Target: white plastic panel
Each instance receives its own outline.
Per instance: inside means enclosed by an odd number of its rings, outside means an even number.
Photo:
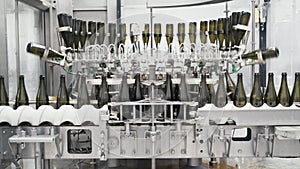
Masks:
[[[34,126],[38,126],[44,123],[50,123],[54,125],[58,126],[66,122],[70,122],[74,125],[79,125],[88,124],[99,125],[100,115],[106,115],[107,107],[103,109],[97,109],[91,105],[83,105],[80,109],[76,109],[70,105],[65,105],[60,107],[60,109],[55,109],[50,106],[45,105],[40,107],[37,110],[29,106],[20,106],[15,110],[8,106],[0,106],[0,123],[8,123],[12,126],[17,126],[23,123],[29,123]]]

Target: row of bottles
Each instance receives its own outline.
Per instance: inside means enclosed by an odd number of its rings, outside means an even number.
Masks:
[[[220,49],[229,49],[230,47],[239,46],[246,32],[247,31],[234,27],[240,25],[247,26],[250,18],[250,12],[233,12],[231,16],[227,18],[220,18],[216,20],[205,21],[201,21],[199,30],[201,43],[207,43],[207,37],[212,44],[218,42]],[[61,35],[64,41],[65,46],[70,47],[75,49],[84,48],[87,39],[90,45],[96,44],[103,44],[106,35],[105,30],[105,24],[101,22],[85,21],[79,19],[73,18],[69,15],[61,12],[58,16],[58,23],[61,28],[68,27],[72,29],[67,30],[65,29],[61,31]],[[117,29],[119,35],[118,44],[122,43],[125,44],[126,36],[126,23],[120,23],[118,29],[116,23],[108,23],[108,44],[114,44],[117,39]],[[196,43],[197,22],[190,22],[188,32],[190,43]],[[161,40],[162,35],[160,23],[155,23],[153,34],[155,43],[157,48]],[[184,43],[186,33],[185,28],[185,23],[178,23],[178,38],[179,44]],[[173,24],[166,24],[166,39],[168,46],[172,43],[174,35],[173,28]],[[142,38],[144,46],[148,46],[149,38],[151,36],[149,30],[149,24],[145,24],[142,33]],[[136,45],[137,39],[137,33],[134,27],[139,27],[135,22],[130,25],[130,39],[131,43]]]
[[[198,107],[203,107],[205,104],[212,103],[217,107],[223,107],[228,103],[228,99],[233,101],[233,104],[237,107],[242,107],[246,105],[247,101],[247,97],[244,89],[243,80],[243,75],[238,72],[236,85],[227,72],[220,74],[216,92],[214,92],[214,86],[206,83],[206,75],[201,75],[201,82],[199,86],[198,101]],[[255,73],[253,86],[250,96],[250,104],[255,107],[259,107],[266,103],[269,107],[274,107],[280,104],[286,107],[290,106],[294,103],[300,103],[300,72],[295,72],[295,80],[292,92],[289,91],[287,81],[287,74],[283,72],[279,91],[277,96],[274,83],[273,73],[269,73],[268,78],[268,85],[264,94],[260,86],[260,78],[258,73]],[[172,84],[171,76],[168,72],[166,75],[166,81],[163,88],[164,94],[163,99],[170,101],[192,101],[186,81],[185,73],[181,75],[181,80],[180,84]],[[142,87],[140,74],[136,74],[134,78],[135,82],[133,86],[133,90],[131,90],[127,82],[127,75],[123,74],[122,81],[118,98],[118,102],[139,101],[144,99],[144,92]],[[81,106],[90,104],[90,99],[86,83],[86,80],[84,76],[80,76],[78,84],[78,90],[77,103],[76,107],[80,108]],[[29,105],[29,99],[26,91],[24,77],[22,74],[19,78],[18,87],[14,108],[16,108],[22,105]],[[111,101],[111,97],[109,93],[109,89],[106,76],[102,74],[102,81],[99,92],[97,95],[98,105],[99,108],[107,104]],[[70,105],[69,94],[66,87],[65,76],[61,75],[60,80],[60,84],[57,96],[56,108],[58,108],[63,105]],[[41,75],[36,100],[36,108],[38,108],[42,105],[49,105],[49,98],[47,92],[45,81],[45,77]],[[8,97],[4,83],[4,78],[0,75],[0,105],[8,105]],[[182,111],[183,106],[174,106],[172,111],[178,113]],[[128,112],[130,106],[123,106],[123,112]],[[170,106],[167,106],[167,116],[170,117]],[[142,110],[146,110],[146,106],[143,106]],[[136,109],[139,110],[140,106],[136,106]]]
[[[65,13],[61,13],[57,15],[58,19],[58,24],[60,28],[64,28],[68,27],[72,29],[68,29],[70,30],[65,29],[60,32],[63,40],[66,47],[70,47],[78,50],[79,48],[84,49],[87,39],[90,45],[92,45],[96,43],[100,45],[104,43],[105,31],[105,26],[103,22],[86,21],[74,18],[72,18],[72,16]],[[97,34],[99,35],[96,41]]]
[[[273,73],[268,73],[268,85],[264,94],[260,86],[260,77],[259,73],[254,73],[254,81],[252,89],[250,96],[250,104],[255,107],[259,107],[266,103],[269,107],[274,107],[280,104],[283,106],[288,107],[295,103],[300,103],[300,73],[296,71],[295,76],[295,80],[293,89],[291,95],[288,88],[287,79],[287,73],[282,73],[281,85],[277,96],[274,83]],[[227,72],[225,73],[226,79],[227,88],[225,88],[224,74],[219,74],[219,79],[217,91],[215,97],[214,105],[217,107],[224,107],[228,102],[227,98],[233,101],[233,104],[237,107],[242,107],[246,105],[247,101],[247,97],[244,89],[243,80],[243,75],[240,73],[238,73],[237,77],[237,84],[235,85]],[[203,102],[205,94],[202,94],[202,90],[199,90],[199,107],[204,106]]]
[[[14,106],[13,106],[15,109],[23,105],[29,105],[29,98],[26,89],[25,84],[25,80],[23,75],[19,76],[18,88]],[[39,83],[39,87],[37,92],[36,101],[36,108],[38,108],[42,105],[49,105],[49,97],[47,91],[46,85],[45,76],[41,75],[40,78]],[[62,106],[63,105],[68,105],[70,104],[69,95],[67,91],[65,77],[66,76],[62,75],[60,77],[60,84],[57,96],[56,107],[58,108]],[[85,77],[81,77],[81,80],[78,94],[77,103],[77,107],[81,107],[81,106],[86,104],[90,104],[89,100],[88,89],[87,89]],[[4,79],[1,75],[0,78],[0,105],[9,105],[9,100],[6,91],[4,83]]]

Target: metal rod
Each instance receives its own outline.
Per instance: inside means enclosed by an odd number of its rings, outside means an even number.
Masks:
[[[252,50],[255,50],[255,0],[251,0],[252,4]],[[253,82],[255,70],[255,66],[253,64],[251,67],[251,82]]]
[[[42,164],[41,160],[42,162],[41,155],[40,143],[35,143],[34,146],[35,152],[34,150],[35,156],[35,169],[42,169]]]
[[[16,40],[16,44],[15,42],[16,46],[16,68],[17,78],[20,74],[20,57],[19,48],[20,50],[19,39],[20,36],[19,31],[19,13],[18,0],[15,0],[15,18],[16,22],[15,26]]]

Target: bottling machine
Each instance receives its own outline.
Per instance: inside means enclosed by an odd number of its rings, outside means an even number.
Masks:
[[[0,168],[46,169],[57,168],[125,168],[124,160],[128,160],[132,163],[143,160],[150,161],[151,168],[155,169],[159,160],[171,161],[175,159],[187,160],[180,168],[205,168],[202,164],[202,158],[211,159],[211,164],[226,158],[236,157],[240,158],[249,157],[299,157],[300,121],[300,110],[295,103],[288,107],[281,106],[270,107],[265,104],[260,107],[254,107],[248,102],[243,108],[235,107],[230,100],[224,107],[217,107],[212,103],[207,103],[202,107],[198,107],[198,86],[201,79],[197,75],[206,74],[208,85],[216,86],[218,82],[217,77],[226,70],[229,74],[238,72],[242,67],[265,63],[267,58],[279,56],[278,48],[261,49],[256,51],[247,49],[252,24],[250,15],[254,15],[253,11],[235,12],[231,14],[226,10],[227,16],[223,19],[212,18],[210,22],[201,22],[199,27],[196,22],[187,25],[189,31],[185,31],[185,25],[178,24],[178,35],[172,30],[177,24],[167,26],[166,32],[167,46],[160,45],[160,39],[164,37],[161,28],[166,25],[151,22],[142,26],[135,24],[124,24],[119,21],[107,24],[81,21],[81,25],[77,22],[80,18],[74,18],[64,13],[58,14],[58,25],[57,32],[59,44],[58,50],[34,43],[29,43],[26,51],[35,54],[50,64],[58,65],[73,76],[69,85],[70,105],[64,105],[56,109],[51,105],[43,105],[37,109],[32,106],[21,106],[15,109],[9,106],[0,106]],[[166,100],[164,92],[166,73],[171,74],[173,86],[182,84],[183,77],[185,77],[189,100]],[[122,92],[124,77],[130,91],[135,81],[134,77],[137,73],[141,74],[141,82],[144,98],[137,101],[118,99]],[[95,96],[96,88],[102,84],[100,76],[108,75],[107,80],[111,102],[98,108],[99,97]],[[78,105],[78,82],[79,76],[84,76],[89,89],[90,97],[90,105]],[[158,6],[150,0],[147,7],[152,10],[159,7],[170,8],[170,4]],[[222,1],[201,1],[198,5],[224,2]],[[196,5],[188,2],[182,6]],[[55,99],[50,99],[50,104],[55,104]],[[184,40],[186,35],[190,41]]]

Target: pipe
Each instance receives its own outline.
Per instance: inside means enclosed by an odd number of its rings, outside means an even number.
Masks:
[[[34,150],[35,156],[35,169],[42,169],[42,163],[41,154],[40,143],[35,143],[34,146],[35,152]]]

